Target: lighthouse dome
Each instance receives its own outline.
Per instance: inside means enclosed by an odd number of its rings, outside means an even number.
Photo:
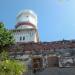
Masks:
[[[18,13],[16,20],[16,28],[19,29],[32,28],[37,28],[37,15],[35,14],[36,13],[31,10],[26,9],[28,10],[23,10]]]

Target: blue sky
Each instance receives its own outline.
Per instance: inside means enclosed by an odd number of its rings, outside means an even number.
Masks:
[[[6,27],[6,28],[11,29],[13,29],[15,25],[16,20],[16,16],[18,13],[19,12],[22,10],[26,9],[30,9],[34,11],[38,16],[38,29],[41,42],[42,41],[52,41],[66,39],[66,40],[71,39],[75,39],[75,0],[0,0],[0,21],[4,22]]]

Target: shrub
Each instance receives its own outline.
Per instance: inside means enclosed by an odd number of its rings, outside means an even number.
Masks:
[[[0,75],[22,75],[24,71],[25,72],[26,71],[26,67],[22,62],[14,60],[2,60],[4,61],[0,61]]]

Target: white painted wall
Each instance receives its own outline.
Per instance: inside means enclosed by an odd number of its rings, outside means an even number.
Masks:
[[[31,30],[27,31],[29,30],[25,31],[27,30],[23,31],[19,31],[21,32],[17,31],[13,32],[13,35],[16,42],[33,42],[31,41],[36,42],[37,42],[36,32],[34,31],[29,31]],[[20,41],[20,36],[22,39]],[[23,37],[25,37],[24,41],[23,38]]]
[[[26,29],[29,28],[27,29],[32,28],[34,27],[26,25],[22,25],[16,28],[19,29]]]

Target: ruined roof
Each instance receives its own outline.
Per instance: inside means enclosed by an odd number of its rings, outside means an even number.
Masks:
[[[32,42],[25,43],[17,42],[17,43],[10,46],[9,49],[11,51],[16,51],[17,50],[22,51],[26,51],[39,50],[49,50],[56,49],[54,50],[58,49],[62,49],[71,48],[75,48],[75,40],[61,40],[63,41],[59,41],[47,42],[40,42],[36,43]]]

